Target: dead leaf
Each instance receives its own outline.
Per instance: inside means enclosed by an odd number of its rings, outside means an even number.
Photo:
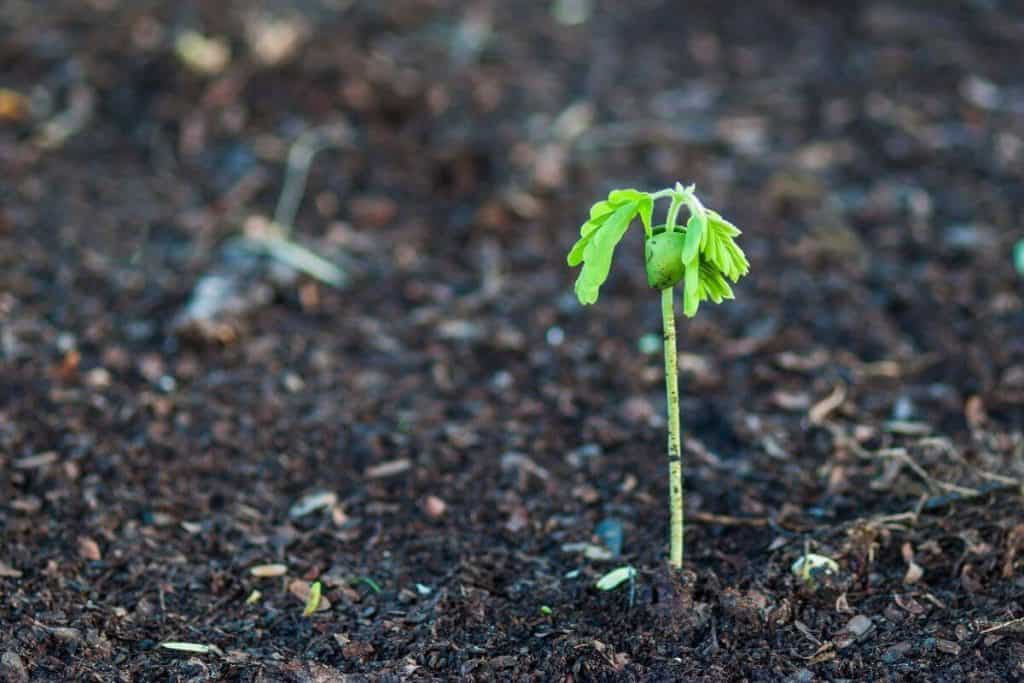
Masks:
[[[913,547],[909,542],[905,542],[902,547],[902,555],[904,560],[907,565],[907,570],[902,583],[908,585],[912,585],[918,582],[923,576],[924,572],[923,568],[915,562]]]

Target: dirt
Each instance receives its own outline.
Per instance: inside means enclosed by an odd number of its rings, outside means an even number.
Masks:
[[[552,11],[591,3],[295,0],[291,2],[4,1],[0,19],[0,679],[16,681],[398,680],[997,681],[1024,679],[1024,515],[1024,301],[1011,254],[1024,218],[1024,15],[1014,2],[685,3],[599,2],[572,23]],[[741,227],[752,270],[732,302],[680,323],[687,518],[686,571],[668,575],[662,360],[645,335],[661,336],[657,295],[646,287],[638,235],[628,236],[598,306],[576,304],[564,258],[588,205],[614,186],[662,187],[681,179]],[[290,145],[302,131],[327,126],[345,135],[315,159],[294,225],[296,241],[345,268],[341,289],[231,249],[273,215]],[[209,328],[180,325],[200,283],[219,272],[238,297]],[[833,559],[839,570],[797,577],[791,566],[809,553]],[[598,577],[629,564],[637,575],[612,591],[597,590]],[[322,610],[302,616],[312,582],[323,585]],[[182,52],[176,40],[191,31],[208,39],[197,53]],[[166,648],[174,642],[202,645],[203,653]]]

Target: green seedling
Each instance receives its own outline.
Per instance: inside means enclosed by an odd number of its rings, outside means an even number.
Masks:
[[[597,302],[600,287],[608,277],[615,248],[635,219],[639,217],[645,232],[645,261],[648,284],[661,292],[668,419],[668,450],[670,506],[670,567],[682,567],[684,530],[683,495],[674,300],[674,287],[683,283],[683,312],[688,317],[695,316],[702,301],[718,303],[735,297],[728,281],[736,282],[749,271],[749,262],[735,240],[740,231],[716,212],[705,207],[697,197],[693,186],[685,187],[678,182],[674,187],[651,193],[631,189],[613,190],[607,199],[594,204],[567,259],[570,267],[583,266],[575,284],[575,293],[581,303],[587,305]],[[670,200],[664,224],[652,225],[654,203],[662,199]],[[689,217],[684,227],[677,224],[682,206],[688,207]]]
[[[311,585],[310,590],[303,612],[303,617],[311,617],[318,609],[320,607],[322,595],[322,587],[321,582],[317,581]]]

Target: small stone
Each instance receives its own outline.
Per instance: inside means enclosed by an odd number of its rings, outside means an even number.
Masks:
[[[622,522],[614,518],[605,518],[599,522],[595,529],[595,534],[614,557],[620,555],[622,551],[624,534]]]
[[[961,649],[960,645],[956,642],[939,638],[935,638],[935,645],[937,650],[944,653],[959,656]]]
[[[1,561],[0,562],[0,578],[21,578],[22,572]]]
[[[859,614],[850,619],[846,626],[846,631],[847,631],[859,639],[865,635],[873,628],[873,624],[869,618],[861,614]]]
[[[80,558],[92,561],[97,561],[101,560],[102,556],[99,546],[93,539],[84,536],[77,539],[77,551]]]
[[[386,226],[394,221],[398,213],[398,205],[394,200],[383,196],[363,196],[351,199],[348,204],[349,211],[353,224],[359,227],[365,227],[378,228]]]
[[[599,444],[593,443],[588,443],[567,453],[566,460],[569,465],[575,468],[579,468],[583,467],[585,463],[599,457],[603,454],[603,450]]]
[[[813,672],[806,668],[802,668],[785,679],[786,683],[812,683],[815,679]]]
[[[881,657],[884,662],[888,664],[893,664],[903,660],[913,647],[910,642],[902,642],[894,645],[885,650],[882,654]]]
[[[767,613],[770,603],[768,597],[762,593],[752,590],[742,592],[735,589],[727,589],[721,592],[720,603],[724,611],[738,621],[751,625],[761,624]]]
[[[345,658],[349,659],[364,660],[370,657],[374,652],[374,647],[370,643],[362,641],[351,641],[342,646],[342,652]]]
[[[6,650],[0,658],[0,670],[3,680],[13,683],[27,683],[29,680],[29,676],[21,657],[15,652]]]
[[[423,509],[425,514],[432,519],[438,519],[445,515],[447,507],[447,503],[442,499],[434,495],[428,495],[423,502]]]
[[[296,503],[292,505],[289,511],[289,516],[293,518],[299,518],[320,509],[333,507],[337,501],[337,494],[333,492],[316,492],[302,497]]]

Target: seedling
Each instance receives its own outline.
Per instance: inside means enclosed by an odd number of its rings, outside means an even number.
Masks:
[[[321,582],[317,581],[311,585],[310,590],[303,612],[303,617],[310,617],[317,611],[321,604],[322,592]]]
[[[749,271],[748,259],[735,241],[740,231],[716,212],[705,207],[697,197],[693,186],[685,187],[677,182],[674,187],[651,193],[630,189],[615,190],[591,207],[588,220],[582,225],[579,239],[568,254],[569,267],[583,266],[575,284],[575,293],[581,303],[587,305],[597,302],[600,287],[608,277],[615,248],[635,218],[639,217],[645,232],[645,259],[648,284],[661,292],[668,422],[668,445],[670,512],[670,567],[681,568],[683,556],[684,517],[674,300],[674,286],[683,282],[683,312],[688,318],[696,315],[701,302],[709,300],[716,303],[735,298],[727,279],[736,282]],[[670,201],[664,224],[652,225],[654,203],[662,198]],[[690,214],[685,226],[677,225],[679,214],[684,205]]]

